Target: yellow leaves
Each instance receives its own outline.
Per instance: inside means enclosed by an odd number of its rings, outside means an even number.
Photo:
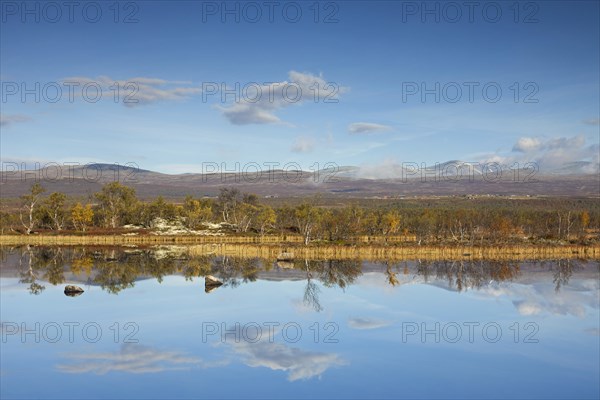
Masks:
[[[266,228],[275,224],[277,220],[277,216],[275,212],[271,207],[267,206],[261,206],[257,214],[256,219],[257,225],[258,225],[262,235]]]
[[[396,273],[392,271],[391,266],[388,265],[387,269],[386,270],[386,274],[388,283],[392,286],[396,286],[399,284],[399,280],[397,277]]]
[[[587,211],[583,211],[580,216],[582,229],[586,229],[588,227],[590,220],[590,216],[588,212]]]
[[[91,275],[91,271],[94,263],[91,256],[85,256],[85,257],[73,259],[71,267],[71,272],[78,276],[84,270],[88,277]]]
[[[394,234],[399,231],[401,221],[401,217],[397,210],[392,210],[387,212],[382,216],[381,221],[381,225],[382,231],[384,235]]]
[[[88,203],[85,207],[80,204],[82,203],[77,203],[71,210],[71,216],[73,224],[76,229],[80,230],[85,231],[87,227],[91,225],[93,220],[94,213],[91,205]]]

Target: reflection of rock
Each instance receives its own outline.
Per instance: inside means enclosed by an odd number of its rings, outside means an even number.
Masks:
[[[205,275],[205,292],[208,293],[212,292],[212,291],[224,284],[220,280],[215,277],[211,275],[207,275],[206,277]]]
[[[215,285],[219,286],[223,284],[219,279],[211,275],[207,275],[206,277],[205,275],[205,284],[208,285]]]
[[[73,297],[81,295],[84,291],[81,287],[74,285],[67,285],[64,290],[64,294],[68,296]]]
[[[277,261],[277,266],[284,269],[293,269],[294,267],[294,263],[290,261]]]
[[[290,252],[281,252],[277,257],[277,261],[285,261],[290,262],[288,261],[293,261],[294,257],[294,254]]]

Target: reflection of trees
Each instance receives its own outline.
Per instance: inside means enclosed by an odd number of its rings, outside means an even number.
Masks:
[[[183,267],[182,272],[186,280],[193,280],[193,278],[201,276],[205,276],[211,274],[212,261],[212,257],[208,256],[203,256],[199,257],[190,258],[187,263]]]
[[[429,262],[425,261],[418,260],[416,266],[416,271],[417,275],[422,276],[425,282],[429,282],[429,281],[431,274],[431,265]]]
[[[177,265],[179,260],[172,258],[167,257],[167,258],[156,259],[150,254],[146,253],[141,257],[137,261],[142,263],[141,268],[145,275],[149,275],[157,279],[158,283],[162,283],[164,277],[176,273],[178,270]]]
[[[96,275],[93,277],[92,281],[111,293],[117,293],[125,289],[133,287],[137,279],[149,277],[156,278],[159,283],[163,280],[164,276],[175,274],[181,270],[180,265],[184,260],[174,257],[164,257],[156,258],[155,253],[150,250],[128,253],[123,252],[117,253],[111,250],[108,254],[106,253],[95,254],[94,271]]]
[[[14,254],[20,251],[18,247],[0,245],[0,262],[4,265],[7,261],[10,255]]]
[[[307,282],[305,288],[303,300],[304,304],[318,312],[324,310],[319,299],[320,289],[315,280],[320,281],[326,287],[339,287],[343,289],[352,284],[358,276],[362,274],[362,264],[360,260],[326,260],[322,261],[312,260],[304,260],[303,263],[297,261],[293,264],[295,268],[302,267],[306,272],[306,276]]]
[[[312,279],[313,277],[311,271],[311,263],[309,260],[305,260],[305,267],[307,283],[306,284],[304,293],[303,302],[305,306],[313,308],[316,312],[320,312],[323,309],[320,303],[319,298],[320,289]]]
[[[36,280],[38,279],[36,274],[34,270],[35,258],[35,253],[33,248],[29,245],[27,245],[21,255],[19,259],[19,267],[20,283],[28,283],[29,285],[28,289],[31,294],[36,295],[40,294],[45,288],[43,285],[37,283]],[[23,265],[23,261],[24,257],[26,260],[27,266],[26,271]]]
[[[119,263],[104,260],[100,260],[95,263],[95,270],[97,273],[92,282],[99,284],[106,291],[115,294],[124,289],[130,288],[134,286],[134,282],[139,273],[139,265],[129,260],[118,262]]]
[[[385,272],[387,280],[388,283],[392,286],[396,286],[400,283],[397,277],[397,273],[392,270],[392,266],[389,262],[385,262],[386,268],[386,272]]]
[[[64,263],[65,265],[64,253],[60,247],[55,248],[44,248],[42,252],[43,257],[39,257],[39,263],[45,266],[40,266],[41,268],[45,268],[46,272],[44,276],[49,283],[56,285],[63,283],[65,281],[64,272]]]
[[[559,292],[562,286],[568,284],[571,277],[574,271],[582,269],[582,266],[575,260],[556,260],[552,265],[554,272],[553,282],[555,285],[555,291]]]
[[[84,273],[89,277],[92,273],[94,262],[92,256],[86,252],[85,248],[80,250],[74,250],[72,255],[71,266],[71,271],[74,275],[78,276]]]
[[[417,274],[424,277],[426,283],[431,276],[441,280],[447,280],[449,287],[462,291],[468,288],[480,288],[491,281],[504,281],[511,280],[517,277],[520,271],[520,268],[517,262],[495,261],[449,261],[421,262],[419,261],[416,268]]]
[[[258,274],[261,269],[263,264],[259,258],[248,258],[225,256],[214,257],[214,261],[211,270],[220,277],[224,284],[223,286],[237,287],[242,283],[254,282],[258,278]]]
[[[359,260],[328,260],[320,263],[319,275],[318,278],[326,287],[339,287],[343,289],[352,284],[356,279],[356,278],[362,274],[362,262]]]
[[[65,282],[65,272],[70,270],[74,275],[83,278],[90,284],[97,284],[110,293],[117,293],[124,289],[133,287],[135,280],[144,277],[154,277],[160,282],[164,276],[177,273],[181,270],[180,266],[181,260],[169,257],[157,259],[152,251],[147,250],[129,253],[125,250],[107,249],[96,249],[56,247],[35,247],[27,246],[22,251],[19,259],[20,283],[30,283],[30,291],[34,294],[39,294],[45,287],[36,282],[40,277],[54,286]]]
[[[43,273],[42,278],[53,285],[57,285],[63,283],[65,279],[64,273],[65,255],[62,247],[43,247],[35,248],[28,245],[21,256],[21,262],[24,255],[27,259],[28,269],[21,273],[21,283],[30,283],[30,292],[33,294],[38,294],[46,288],[44,286],[35,282],[38,278],[38,273]]]
[[[512,280],[518,276],[520,272],[520,267],[517,263],[499,262],[493,264],[491,269],[490,274],[491,279],[498,281],[503,281]]]
[[[242,268],[242,275],[244,283],[249,282],[253,282],[257,280],[259,272],[261,268],[260,261],[258,258],[251,258],[249,259],[243,259],[241,264]]]
[[[33,294],[40,294],[46,288],[38,281],[41,279],[53,285],[65,283],[65,273],[70,272],[81,281],[99,285],[105,290],[115,294],[125,289],[134,287],[136,280],[154,278],[160,283],[165,276],[179,274],[190,280],[196,277],[211,275],[218,276],[226,286],[234,287],[256,281],[262,273],[272,269],[273,260],[212,255],[190,256],[162,250],[158,252],[150,248],[137,249],[92,247],[66,247],[22,246],[13,256],[8,249],[2,249],[1,257],[12,257],[18,263],[20,282],[29,284],[28,290]],[[478,289],[492,282],[510,281],[518,277],[521,272],[518,262],[496,261],[417,261],[413,264],[408,262],[394,263],[386,260],[378,263],[381,272],[390,286],[400,285],[400,274],[421,277],[426,283],[433,279],[447,281],[450,288],[463,291],[469,288]],[[363,272],[362,260],[295,260],[282,270],[294,275],[301,271],[306,280],[303,299],[305,305],[318,312],[324,310],[319,298],[321,291],[320,285],[330,288],[338,287],[344,289],[355,282]],[[574,272],[583,268],[580,260],[552,260],[549,267],[554,275],[554,283],[557,291],[568,282]]]

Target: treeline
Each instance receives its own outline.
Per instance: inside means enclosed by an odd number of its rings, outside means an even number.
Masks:
[[[475,202],[458,206],[435,202],[409,208],[400,201],[390,204],[372,206],[351,204],[332,206],[319,205],[315,199],[309,199],[298,205],[283,204],[276,207],[261,203],[257,195],[242,192],[235,188],[222,188],[217,198],[195,198],[188,196],[182,204],[171,203],[160,197],[152,201],[140,201],[136,196],[135,189],[113,182],[105,185],[86,202],[77,202],[58,192],[47,194],[42,186],[37,183],[33,185],[28,193],[20,197],[20,208],[0,211],[1,233],[17,233],[30,234],[37,231],[69,231],[115,233],[122,233],[124,229],[153,230],[159,222],[181,225],[190,230],[204,230],[216,227],[236,234],[301,234],[306,244],[314,241],[347,242],[358,236],[379,236],[383,238],[402,235],[413,237],[419,244],[442,243],[483,244],[522,241],[558,240],[584,243],[598,239],[600,220],[600,208],[592,202],[562,204],[559,200],[544,207],[528,207],[523,203],[492,206]]]

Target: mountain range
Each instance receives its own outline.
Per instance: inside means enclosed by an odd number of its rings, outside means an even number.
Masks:
[[[130,166],[97,163],[80,166],[63,166],[55,165],[33,170],[19,170],[3,163],[3,169],[0,175],[0,198],[15,198],[27,192],[34,182],[40,182],[48,192],[59,191],[71,196],[89,196],[98,191],[104,183],[117,180],[124,184],[135,188],[139,198],[151,198],[159,195],[174,199],[182,198],[188,195],[215,197],[221,187],[234,186],[245,192],[251,192],[266,197],[296,197],[309,196],[319,193],[326,196],[359,198],[470,195],[535,196],[600,196],[600,183],[597,166],[589,162],[578,162],[566,164],[554,170],[540,171],[535,164],[521,165],[518,169],[496,164],[477,164],[453,160],[431,166],[419,165],[415,163],[396,164],[375,168],[351,166],[334,166],[314,171],[305,171],[293,169],[273,169],[257,170],[256,165],[245,170],[205,173],[166,174]]]

